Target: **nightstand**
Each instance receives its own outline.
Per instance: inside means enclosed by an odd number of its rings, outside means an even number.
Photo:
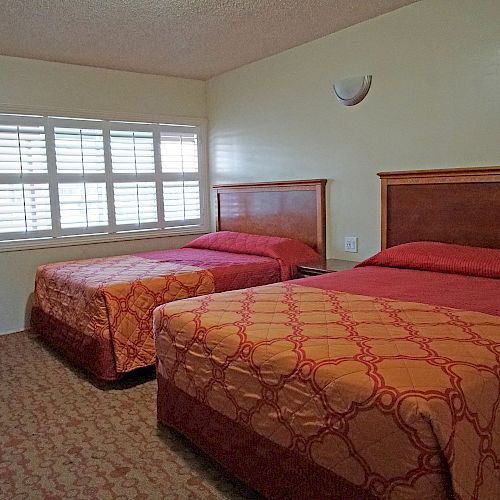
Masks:
[[[333,272],[351,269],[359,262],[336,259],[328,259],[320,261],[304,263],[297,266],[297,272],[298,278],[314,276],[320,275]]]

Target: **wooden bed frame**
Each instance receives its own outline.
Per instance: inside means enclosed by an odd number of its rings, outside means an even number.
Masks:
[[[500,167],[476,167],[417,171],[385,172],[379,173],[381,180],[381,243],[382,249],[413,241],[432,241],[493,248],[500,248]]]
[[[235,231],[253,234],[291,238],[304,242],[324,257],[326,256],[326,219],[325,194],[326,179],[304,180],[223,185],[214,185],[216,208],[216,231]]]

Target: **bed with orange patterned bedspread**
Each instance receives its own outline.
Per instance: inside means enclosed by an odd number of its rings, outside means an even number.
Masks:
[[[152,312],[158,305],[180,299],[281,281],[292,278],[295,265],[302,260],[319,256],[303,243],[289,239],[230,232],[218,232],[203,236],[181,249],[105,258],[49,264],[39,267],[36,277],[32,327],[46,341],[70,359],[102,379],[113,380],[132,370],[155,364],[155,353],[152,335]]]
[[[431,243],[417,243],[390,248],[350,271],[197,298],[156,308],[154,315],[158,371],[158,418],[161,423],[176,428],[254,488],[272,498],[498,499],[500,488],[500,250],[478,249]]]

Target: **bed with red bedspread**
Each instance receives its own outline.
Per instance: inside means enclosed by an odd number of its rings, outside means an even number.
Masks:
[[[272,498],[497,499],[500,491],[500,250],[474,248],[423,241],[394,247],[375,255],[353,270],[192,299],[156,308],[154,318],[158,371],[158,420],[178,430],[257,490]]]
[[[155,354],[152,335],[152,310],[159,305],[184,298],[272,283],[293,278],[296,264],[310,258],[320,258],[313,250],[303,243],[291,239],[223,231],[201,236],[182,249],[142,253],[130,255],[43,265],[36,272],[34,303],[31,320],[33,330],[44,340],[71,360],[103,380],[114,380],[133,370],[155,364]]]

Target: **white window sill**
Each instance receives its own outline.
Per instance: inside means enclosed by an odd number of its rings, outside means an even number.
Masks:
[[[197,235],[207,233],[211,230],[205,226],[188,226],[168,229],[140,230],[109,234],[99,234],[68,236],[64,237],[22,240],[0,242],[0,253],[6,252],[30,250],[71,246],[78,246],[90,244],[109,243],[123,241],[141,240],[159,238],[182,236]]]

